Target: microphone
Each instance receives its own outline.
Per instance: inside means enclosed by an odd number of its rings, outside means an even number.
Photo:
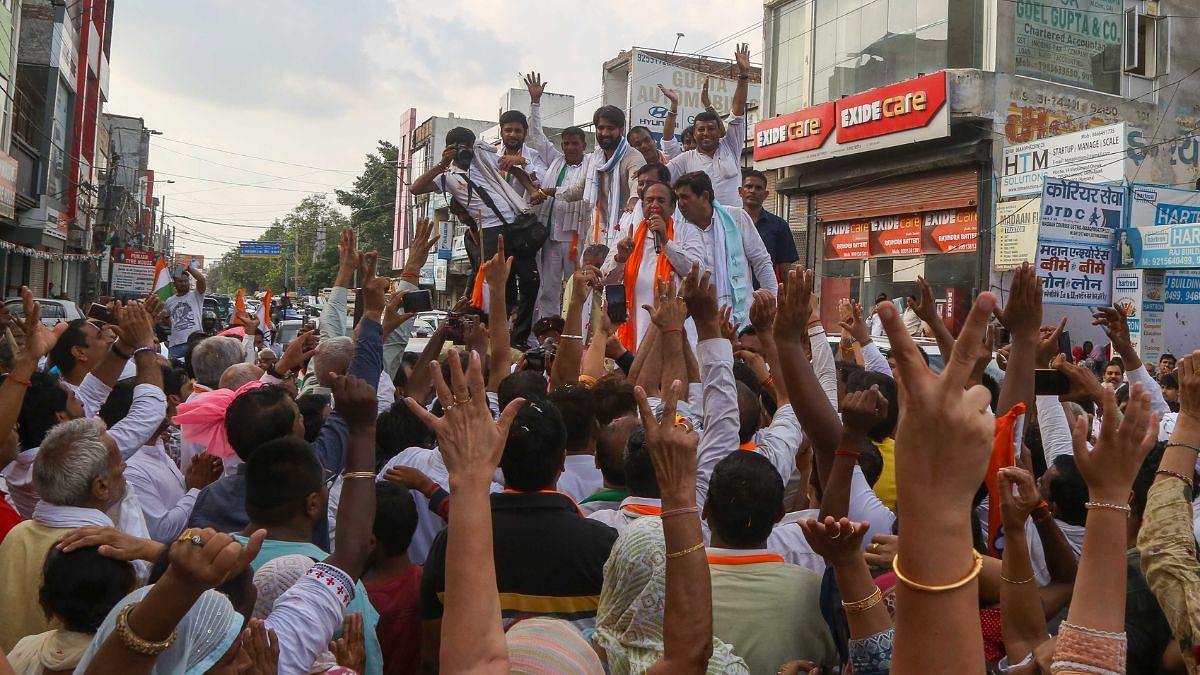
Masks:
[[[653,231],[655,250],[655,254],[661,254],[662,248],[665,242],[664,239],[664,235],[658,230]],[[660,210],[655,206],[651,211],[651,215],[661,215]]]

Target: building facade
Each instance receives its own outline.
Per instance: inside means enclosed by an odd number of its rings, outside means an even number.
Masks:
[[[823,320],[829,329],[837,330],[837,299],[851,296],[869,306],[881,292],[894,299],[914,292],[918,276],[927,280],[951,329],[957,331],[975,294],[992,289],[1004,302],[1011,279],[1011,264],[997,264],[995,245],[999,207],[1001,228],[1030,215],[1015,216],[1003,180],[1019,169],[1005,164],[1006,147],[1124,121],[1123,142],[1109,160],[1124,169],[1123,182],[1195,187],[1197,175],[1198,90],[1193,76],[1200,70],[1200,49],[1182,37],[1190,26],[1171,16],[1191,14],[1187,2],[1112,0],[779,0],[764,3],[765,30],[763,112],[754,137],[755,166],[778,171],[777,189],[787,203],[788,219],[807,242],[805,256],[820,278]],[[1087,307],[1046,306],[1046,321],[1068,315],[1082,331],[1071,339],[1108,342],[1085,318]],[[1200,336],[1187,320],[1171,322],[1172,306],[1167,304],[1165,348],[1190,349]]]

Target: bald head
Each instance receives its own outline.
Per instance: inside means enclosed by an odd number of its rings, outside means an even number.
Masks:
[[[258,380],[264,373],[263,369],[255,365],[246,363],[242,363],[229,366],[221,376],[219,382],[219,388],[236,391],[246,384]]]

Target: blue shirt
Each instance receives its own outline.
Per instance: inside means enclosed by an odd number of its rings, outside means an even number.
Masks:
[[[755,225],[758,232],[770,256],[773,265],[778,265],[797,262],[799,259],[790,227],[784,219],[768,211],[763,208]],[[755,289],[760,288],[757,278],[754,284]],[[779,279],[781,284],[784,280]]]

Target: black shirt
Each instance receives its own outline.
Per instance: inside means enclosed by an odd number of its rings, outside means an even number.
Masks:
[[[774,265],[798,262],[798,255],[789,225],[784,219],[764,209],[755,224]]]
[[[595,618],[603,580],[603,569],[617,535],[616,531],[600,522],[584,518],[573,501],[565,495],[552,492],[525,493],[506,492],[491,495],[494,560],[502,614],[506,625],[517,619],[533,616],[546,616],[587,623]],[[428,554],[421,583],[421,607],[424,620],[441,619],[443,612],[447,531],[443,530],[435,539]]]

